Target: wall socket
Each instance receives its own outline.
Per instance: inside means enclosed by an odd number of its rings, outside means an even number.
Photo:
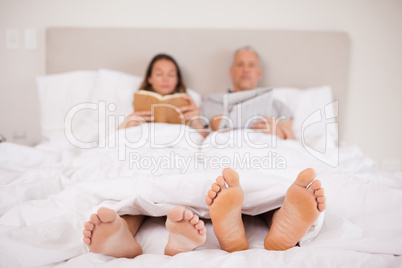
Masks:
[[[6,45],[7,49],[18,49],[20,46],[20,33],[18,29],[7,29],[6,32]]]
[[[33,28],[27,28],[25,29],[24,30],[24,40],[25,48],[28,50],[36,50],[37,48],[37,30]]]

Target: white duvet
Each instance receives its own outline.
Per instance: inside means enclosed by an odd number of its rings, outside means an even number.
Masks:
[[[44,143],[34,148],[8,143],[0,143],[0,262],[2,267],[66,266],[71,267],[119,266],[136,267],[195,267],[290,266],[374,266],[391,267],[400,266],[402,262],[402,174],[379,171],[371,168],[371,161],[362,155],[355,146],[342,146],[325,157],[339,157],[339,165],[333,167],[310,155],[298,141],[274,140],[272,136],[250,131],[235,131],[211,135],[204,140],[191,129],[173,125],[155,124],[155,131],[138,127],[112,135],[97,148],[89,149],[79,149],[63,142]],[[211,184],[226,166],[232,166],[240,175],[240,181],[245,194],[243,214],[256,215],[280,206],[286,190],[300,171],[308,167],[315,168],[326,192],[327,208],[316,231],[311,230],[301,246],[282,252],[271,252],[263,249],[263,240],[268,230],[259,217],[245,217],[247,235],[250,242],[250,250],[230,254],[220,250],[210,222],[206,219],[208,232],[206,243],[192,252],[179,254],[173,257],[164,256],[163,251],[168,235],[162,218],[148,218],[135,237],[144,249],[144,254],[133,259],[118,259],[103,255],[90,253],[82,241],[82,226],[89,216],[103,205],[116,210],[120,214],[143,214],[151,216],[163,216],[176,205],[185,206],[204,218],[209,219],[208,210],[204,198]],[[265,144],[269,148],[254,148]]]

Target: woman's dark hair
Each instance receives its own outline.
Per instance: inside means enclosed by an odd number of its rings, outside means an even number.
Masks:
[[[151,84],[148,81],[149,77],[151,76],[153,67],[156,62],[163,59],[171,62],[175,65],[178,79],[178,83],[177,84],[174,92],[172,93],[185,93],[186,91],[186,87],[182,80],[182,77],[181,72],[178,65],[174,59],[170,56],[166,54],[159,54],[155,56],[154,56],[149,65],[146,71],[145,77],[140,87],[140,89],[151,91],[154,91]]]

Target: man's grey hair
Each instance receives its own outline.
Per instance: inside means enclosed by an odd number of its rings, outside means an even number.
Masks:
[[[243,46],[245,47],[240,47],[240,48],[236,50],[233,56],[232,63],[232,67],[234,63],[234,58],[235,58],[237,54],[243,51],[246,51],[253,52],[257,57],[260,68],[261,66],[261,59],[258,53],[253,47],[249,46]]]

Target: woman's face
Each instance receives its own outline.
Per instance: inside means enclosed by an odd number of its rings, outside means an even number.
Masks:
[[[151,84],[154,91],[162,95],[173,94],[178,83],[177,71],[174,63],[168,60],[164,59],[160,59],[154,63],[151,74],[147,81]]]

